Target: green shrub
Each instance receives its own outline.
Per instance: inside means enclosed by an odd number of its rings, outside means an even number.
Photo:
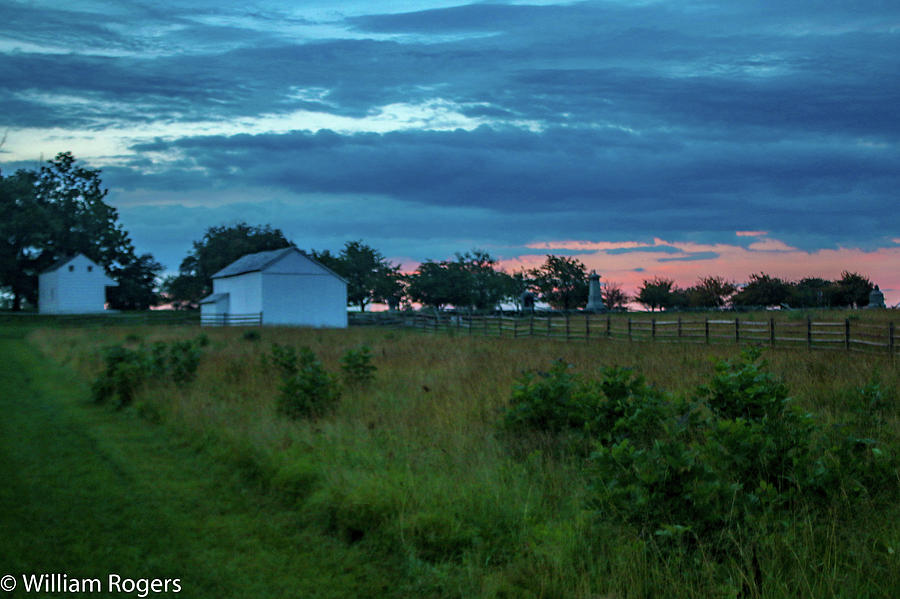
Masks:
[[[121,346],[112,346],[105,349],[103,353],[105,369],[92,384],[92,394],[95,402],[101,403],[113,399],[117,399],[117,405],[121,407],[131,403],[139,388],[147,378],[148,368],[146,353],[142,350],[134,350]]]
[[[347,350],[340,360],[344,381],[349,386],[364,387],[370,384],[374,379],[377,368],[372,363],[372,355],[371,348],[366,345],[362,345],[357,349],[351,349]]]
[[[874,439],[859,434],[864,426],[871,430],[889,402],[883,390],[874,382],[859,390],[854,404],[858,422],[853,426],[838,426],[828,430],[793,404],[785,384],[769,373],[758,349],[750,349],[734,360],[718,362],[713,378],[689,396],[671,396],[649,386],[637,374],[622,368],[603,368],[593,379],[574,372],[571,366],[558,359],[546,373],[525,373],[516,384],[501,426],[509,433],[536,431],[580,439],[562,448],[589,455],[590,506],[613,520],[634,525],[645,539],[681,548],[701,545],[716,552],[735,547],[735,539],[769,534],[790,523],[801,509],[811,518],[823,517],[837,504],[847,504],[887,488],[897,495],[896,458],[887,455]]]
[[[784,384],[768,373],[757,349],[744,352],[739,360],[720,362],[710,383],[700,388],[685,413],[663,427],[666,433],[648,445],[635,444],[629,438],[611,443],[601,437],[591,458],[597,507],[639,527],[645,535],[653,534],[657,539],[689,538],[711,544],[713,548],[721,549],[749,530],[760,534],[791,522],[797,509],[829,508],[838,498],[859,497],[886,486],[896,488],[896,480],[891,480],[892,465],[872,440],[831,433],[831,441],[822,426],[794,406]]]
[[[148,348],[143,345],[134,350],[123,346],[112,346],[105,349],[103,355],[105,365],[104,369],[92,384],[92,394],[95,401],[101,403],[115,398],[119,407],[131,404],[139,388],[151,381],[170,380],[179,384],[190,382],[195,377],[201,355],[200,347],[203,345],[202,336],[193,340],[177,341],[169,345],[158,341]]]
[[[516,432],[531,431],[553,433],[574,433],[588,440],[602,439],[606,442],[628,438],[651,439],[657,436],[675,404],[662,393],[646,384],[643,378],[624,368],[601,368],[599,381],[588,379],[572,371],[572,366],[561,360],[556,360],[548,372],[524,373],[514,387],[510,404],[505,414],[502,425],[507,431]]]
[[[264,356],[264,364],[267,366],[271,365],[284,377],[292,376],[298,372],[298,356],[294,347],[287,345],[283,345],[273,342],[271,348],[271,353],[268,357]]]
[[[195,377],[201,355],[201,348],[205,345],[201,336],[193,340],[186,340],[173,342],[169,349],[168,363],[171,379],[178,384],[184,384],[192,381]]]
[[[281,358],[284,362],[282,369],[283,379],[276,406],[279,413],[292,419],[320,417],[332,410],[341,395],[336,379],[324,369],[321,363],[309,348],[304,347],[297,353],[290,347],[288,351],[282,350]]]
[[[260,332],[256,330],[248,330],[243,333],[242,338],[243,340],[248,341],[255,342],[260,340],[261,338]]]

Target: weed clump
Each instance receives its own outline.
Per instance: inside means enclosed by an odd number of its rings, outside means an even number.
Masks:
[[[299,352],[291,346],[283,346],[276,343],[272,347],[270,361],[282,375],[282,382],[276,404],[278,413],[292,419],[317,418],[326,414],[333,409],[340,397],[340,390],[336,378],[325,370],[313,351],[307,347],[300,348]]]
[[[179,385],[187,384],[195,378],[202,353],[201,348],[204,344],[203,335],[191,340],[174,341],[170,344],[156,342],[150,346],[141,345],[136,350],[120,345],[107,347],[103,351],[104,369],[94,380],[92,386],[92,395],[95,402],[100,403],[115,399],[118,407],[123,407],[132,403],[139,389],[151,380],[169,380]]]
[[[340,360],[343,377],[345,384],[351,387],[366,387],[374,380],[377,367],[372,364],[372,355],[371,348],[366,345],[362,345],[357,349],[351,349],[347,350]]]

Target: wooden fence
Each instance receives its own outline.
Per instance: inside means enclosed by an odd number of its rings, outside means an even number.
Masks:
[[[234,314],[221,314],[203,315],[200,319],[201,326],[261,326],[263,314],[260,312],[258,313]]]
[[[8,312],[0,313],[0,323],[7,324],[64,327],[138,326],[143,325],[196,325],[200,323],[200,314],[196,311],[161,311],[123,312],[113,312],[90,314],[43,314],[31,312]]]
[[[432,333],[441,331],[459,334],[517,338],[522,337],[540,337],[570,340],[614,339],[623,340],[711,344],[716,343],[746,343],[782,347],[805,347],[809,349],[830,349],[877,352],[893,355],[898,351],[897,332],[893,322],[882,324],[859,323],[846,319],[842,321],[820,322],[809,319],[802,321],[784,321],[773,318],[753,320],[736,318],[639,318],[585,314],[537,313],[533,315],[480,315],[461,313],[389,313],[351,314],[350,323],[356,326],[372,325],[405,327]]]

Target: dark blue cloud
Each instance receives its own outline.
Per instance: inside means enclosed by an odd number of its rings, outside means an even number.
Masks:
[[[319,26],[271,4],[260,8],[218,3],[167,4],[115,3],[106,19],[77,8],[0,6],[0,35],[25,46],[0,58],[0,127],[89,128],[100,134],[112,126],[146,126],[147,135],[103,171],[127,211],[161,225],[140,210],[140,192],[181,193],[207,206],[190,214],[229,217],[229,208],[214,209],[216,195],[227,189],[269,190],[285,202],[284,219],[305,213],[296,197],[364,197],[373,214],[355,210],[344,229],[364,238],[366,229],[403,235],[382,212],[398,201],[418,215],[404,224],[420,226],[419,245],[447,222],[449,210],[481,211],[454,235],[486,235],[508,245],[539,238],[642,239],[656,235],[733,242],[734,230],[761,229],[802,248],[881,244],[900,230],[895,194],[900,182],[900,119],[895,118],[900,91],[900,36],[888,26],[900,20],[900,2],[789,0],[775,9],[759,3],[680,2],[638,6],[609,2],[586,2],[547,6],[481,3],[402,14],[374,14],[332,22],[333,39],[315,39],[292,33],[288,25]],[[363,119],[392,103],[415,105],[437,99],[489,124],[475,130],[340,134],[329,131],[160,138],[155,123],[231,122],[301,109]],[[324,230],[342,230],[338,220],[319,215]],[[41,46],[71,49],[61,55],[30,50]]]
[[[398,198],[421,206],[479,208],[510,216],[522,214],[559,215],[578,220],[555,232],[610,238],[610,232],[659,235],[665,232],[719,231],[731,237],[734,231],[757,227],[777,232],[803,246],[812,239],[804,234],[810,230],[831,238],[832,243],[865,243],[890,236],[900,225],[898,214],[885,211],[900,177],[900,158],[890,153],[848,147],[773,143],[749,147],[739,143],[692,146],[662,137],[656,141],[618,131],[554,129],[540,132],[483,127],[472,131],[339,135],[333,132],[198,137],[136,146],[135,151],[175,152],[182,162],[165,174],[116,179],[120,186],[170,188],[170,177],[187,177],[199,168],[208,174],[207,187],[222,188],[249,183],[294,193],[356,194]]]

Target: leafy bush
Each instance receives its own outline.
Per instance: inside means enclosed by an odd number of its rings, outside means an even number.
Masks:
[[[765,534],[793,519],[798,509],[812,510],[810,517],[827,514],[828,509],[889,489],[892,497],[897,495],[896,459],[882,450],[874,439],[860,435],[861,425],[872,429],[889,400],[875,382],[859,390],[855,406],[859,422],[852,426],[826,428],[793,405],[786,386],[767,371],[759,350],[751,349],[733,361],[720,361],[710,382],[688,397],[669,396],[647,385],[641,377],[623,368],[601,368],[599,378],[591,379],[574,372],[566,362],[555,361],[547,373],[526,373],[513,388],[511,403],[502,423],[507,432],[537,431],[575,436],[590,447],[591,503],[599,512],[636,526],[646,538],[692,544],[701,543],[717,551],[732,547],[740,535]]]
[[[352,386],[363,387],[369,385],[374,379],[377,368],[372,363],[372,355],[371,348],[366,345],[362,345],[357,349],[351,349],[347,350],[340,360],[344,380],[347,385]]]
[[[794,406],[784,385],[767,372],[758,350],[748,350],[737,360],[718,363],[712,382],[698,390],[686,421],[682,418],[666,427],[666,436],[639,447],[627,440],[610,444],[601,441],[591,458],[595,474],[594,490],[598,505],[660,538],[672,536],[673,531],[707,541],[718,547],[742,531],[760,531],[790,520],[797,508],[827,507],[850,491],[858,496],[875,489],[898,485],[890,480],[891,464],[871,439],[839,438],[829,443],[822,426]]]
[[[201,355],[201,348],[204,344],[201,338],[173,342],[169,349],[168,363],[170,375],[173,381],[178,384],[184,384],[192,381],[195,377]]]
[[[508,431],[532,431],[552,433],[574,433],[589,440],[602,439],[608,442],[633,437],[644,439],[657,436],[674,404],[662,393],[646,384],[643,378],[626,368],[603,368],[599,380],[588,379],[572,371],[572,366],[561,360],[556,360],[548,372],[525,372],[514,387],[510,406],[503,419],[503,427]]]
[[[320,417],[330,411],[339,399],[340,393],[339,387],[334,377],[326,371],[312,350],[305,347],[300,349],[299,354],[293,347],[275,345],[273,347],[272,360],[282,372],[282,383],[276,405],[279,413],[293,419]]]
[[[264,355],[264,364],[273,366],[283,377],[287,377],[297,373],[298,369],[298,358],[296,350],[291,346],[272,343],[271,352],[267,359]]]
[[[101,403],[116,398],[118,407],[130,404],[141,385],[146,379],[148,368],[146,356],[144,350],[134,350],[121,346],[113,346],[105,349],[103,355],[105,363],[105,369],[92,384],[92,394],[95,402]]]
[[[170,380],[179,384],[189,383],[195,377],[201,355],[200,348],[204,343],[201,335],[193,340],[176,341],[169,345],[163,342],[156,342],[148,348],[143,345],[134,350],[123,346],[112,346],[105,349],[103,353],[105,368],[92,384],[92,394],[95,401],[101,403],[115,398],[119,407],[131,404],[141,386],[146,384],[151,380]]]

